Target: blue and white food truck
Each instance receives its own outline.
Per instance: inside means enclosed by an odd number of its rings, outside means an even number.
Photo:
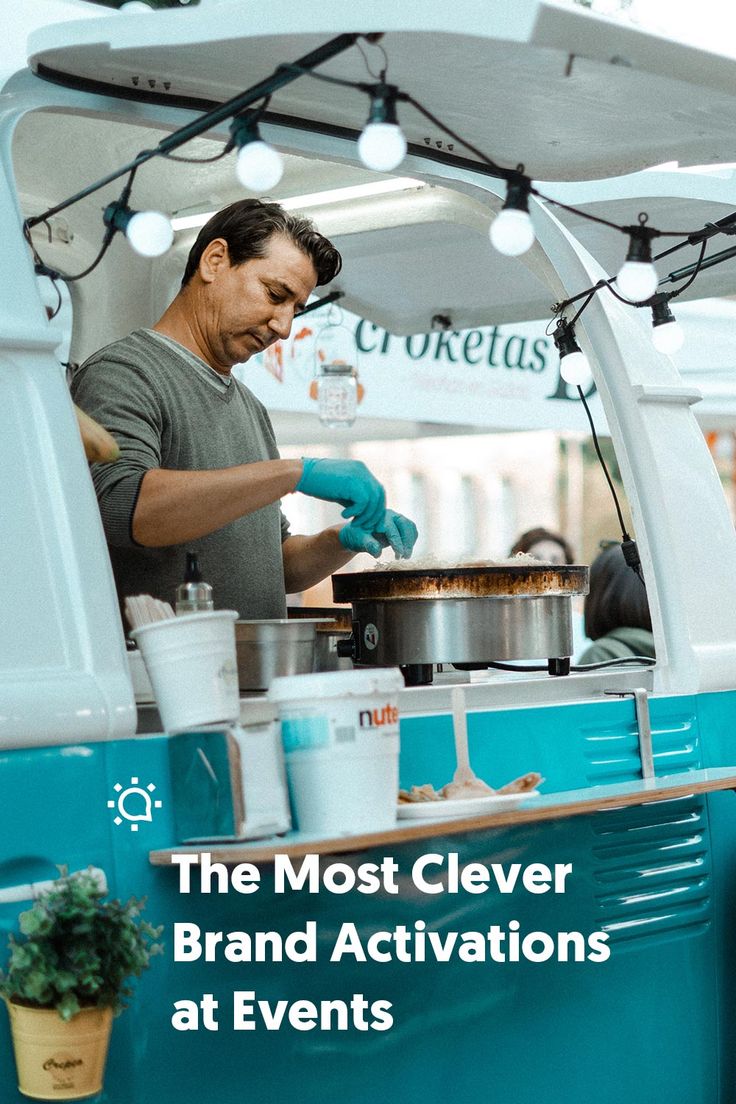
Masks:
[[[667,162],[701,165],[736,161],[736,61],[552,0],[345,4],[335,0],[275,4],[206,0],[176,10],[107,12],[33,33],[26,67],[9,78],[0,97],[0,289],[2,612],[0,626],[0,945],[56,866],[102,871],[112,897],[143,896],[165,943],[113,1031],[101,1100],[113,1104],[316,1102],[434,1104],[502,1099],[514,1104],[729,1104],[734,1101],[736,758],[736,537],[722,488],[696,416],[700,392],[652,342],[652,309],[677,310],[667,292],[692,300],[734,293],[729,177],[632,173]],[[186,830],[187,815],[226,817],[227,786],[210,762],[212,786],[184,797],[171,749],[184,747],[136,698],[105,536],[65,374],[59,359],[60,319],[70,316],[70,363],[158,318],[175,291],[192,241],[207,214],[248,193],[235,174],[237,119],[258,120],[261,138],[281,153],[286,172],[266,193],[277,201],[296,198],[343,253],[344,269],[321,291],[380,332],[405,337],[548,319],[561,354],[586,353],[597,392],[598,429],[608,427],[621,473],[652,618],[657,661],[569,671],[569,596],[588,585],[584,564],[496,592],[492,568],[469,579],[463,568],[336,576],[336,600],[351,603],[355,667],[403,667],[407,683],[398,693],[401,787],[444,785],[455,770],[452,705],[462,703],[474,771],[493,784],[538,771],[540,795],[499,810],[399,821],[397,827],[323,839],[293,832],[239,840],[237,828]],[[108,211],[123,198],[129,209],[159,211],[174,221],[173,247],[154,258],[134,252]],[[553,427],[594,388],[569,372],[547,404]],[[7,1017],[0,1015],[0,1100],[20,1103]],[[273,933],[282,955],[224,954],[230,933]],[[179,924],[213,935],[210,954],[175,956]],[[199,856],[229,872],[249,863],[250,880],[199,881]],[[140,817],[114,816],[121,791],[134,788],[145,804]],[[500,609],[518,648],[482,636]],[[44,1099],[71,1099],[56,1056]],[[368,119],[386,130],[376,149],[357,148]],[[262,696],[243,699],[241,724],[261,722]],[[317,881],[283,884],[286,859]],[[509,659],[538,670],[469,671]],[[398,370],[394,384],[404,406],[412,397]],[[611,281],[626,259],[636,279]]]

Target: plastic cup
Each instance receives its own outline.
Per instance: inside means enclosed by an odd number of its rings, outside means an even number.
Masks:
[[[170,734],[187,731],[202,725],[233,722],[239,718],[239,695],[234,626],[238,613],[232,609],[193,613],[150,623],[133,630],[131,634],[141,651],[152,685],[164,730]]]
[[[399,750],[398,691],[405,684],[398,669],[377,669],[369,671],[352,671],[311,674],[273,679],[268,697],[276,703],[281,721],[287,776],[296,826],[301,833],[323,837],[385,830],[395,826],[397,811]]]

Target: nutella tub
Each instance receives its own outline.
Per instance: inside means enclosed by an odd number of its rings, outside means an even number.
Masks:
[[[275,703],[279,713],[292,808],[298,831],[312,835],[350,834],[382,830],[395,826],[398,788],[399,736],[398,693],[405,683],[398,668],[376,669],[305,675],[273,679],[268,696]]]

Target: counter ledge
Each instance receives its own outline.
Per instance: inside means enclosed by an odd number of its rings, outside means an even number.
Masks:
[[[234,865],[244,861],[270,863],[277,852],[298,858],[310,854],[336,854],[366,850],[419,840],[491,828],[502,828],[561,819],[603,811],[677,799],[694,795],[736,789],[736,767],[723,767],[688,772],[652,779],[545,794],[529,799],[528,804],[506,811],[472,817],[440,818],[398,825],[392,830],[329,838],[315,838],[296,833],[249,842],[224,843],[216,841],[149,852],[149,861],[156,866],[170,866],[172,854],[207,852],[213,861]]]

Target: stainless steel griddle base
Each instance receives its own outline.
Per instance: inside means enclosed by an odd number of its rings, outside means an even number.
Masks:
[[[570,656],[572,649],[571,599],[565,596],[515,598],[428,599],[392,601],[355,601],[353,605],[354,662],[377,666],[401,666],[446,663],[469,663],[481,665],[488,662]]]

